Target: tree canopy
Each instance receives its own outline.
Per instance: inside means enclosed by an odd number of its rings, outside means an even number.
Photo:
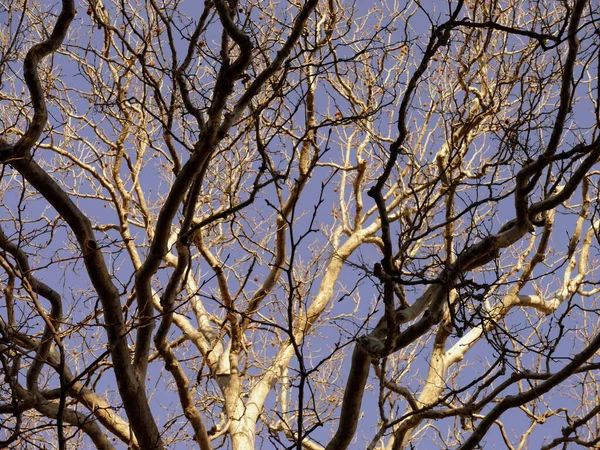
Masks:
[[[372,5],[354,0],[237,1],[135,0],[0,1],[0,186],[0,448],[254,449],[263,448],[328,449],[493,448],[597,448],[600,441],[599,317],[600,159],[600,4],[591,0],[491,1],[386,0]]]

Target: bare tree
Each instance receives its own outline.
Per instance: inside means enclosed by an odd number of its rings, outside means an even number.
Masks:
[[[510,449],[596,447],[600,444],[599,349],[600,172],[595,168],[600,156],[600,6],[592,0],[517,2],[483,0],[380,2],[374,6],[337,0],[286,0],[282,2],[206,0],[203,5],[181,0],[58,2],[3,0],[0,4],[0,159],[2,163],[0,231],[0,364],[1,448],[244,448],[332,449],[479,448],[490,442]]]

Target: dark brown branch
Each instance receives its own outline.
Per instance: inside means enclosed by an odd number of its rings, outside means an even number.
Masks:
[[[51,304],[50,319],[50,323],[46,323],[40,344],[36,350],[36,356],[28,371],[27,380],[27,387],[31,390],[38,390],[38,381],[44,362],[48,355],[54,338],[57,338],[56,334],[62,320],[62,300],[59,294],[50,287],[33,276],[29,264],[28,257],[22,249],[16,244],[10,241],[2,229],[0,227],[0,248],[12,255],[15,259],[21,276],[29,285],[34,294],[40,295],[48,300]]]
[[[462,19],[464,20],[458,20],[453,22],[453,25],[469,28],[491,29],[505,32],[509,34],[524,36],[538,41],[542,48],[546,49],[548,48],[547,41],[559,43],[561,38],[550,34],[536,32],[529,30],[525,30],[518,28],[506,26],[493,21],[479,22],[474,22]]]
[[[107,332],[119,390],[123,398],[125,407],[133,429],[141,445],[151,449],[162,449],[162,442],[147,400],[144,388],[139,382],[133,370],[125,337],[127,333],[124,322],[119,292],[112,282],[112,277],[105,264],[103,255],[97,244],[89,219],[83,214],[54,180],[31,158],[19,158],[9,162],[37,191],[41,193],[67,223],[77,238],[88,275],[103,305]]]
[[[29,152],[39,139],[47,122],[48,113],[43,89],[39,77],[38,66],[42,59],[55,52],[61,45],[76,14],[74,0],[63,0],[61,10],[51,34],[46,40],[33,46],[28,52],[24,60],[23,71],[25,82],[30,92],[34,115],[30,122],[28,129],[13,147],[11,152],[6,152],[3,156],[0,152],[0,161],[6,161],[6,157],[11,157],[11,153],[19,155]]]
[[[469,437],[457,450],[468,450],[476,448],[483,437],[500,416],[509,409],[521,406],[543,395],[565,380],[571,375],[600,349],[600,334],[598,334],[583,351],[574,356],[572,361],[562,369],[539,384],[522,393],[506,397],[487,414]]]

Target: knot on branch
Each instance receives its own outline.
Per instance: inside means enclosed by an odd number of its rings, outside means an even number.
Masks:
[[[374,358],[378,359],[386,356],[386,348],[385,341],[381,339],[372,336],[366,335],[358,338],[356,342]]]
[[[12,156],[13,152],[13,146],[9,144],[6,140],[0,137],[0,162],[4,162],[10,158]]]
[[[89,251],[93,251],[97,250],[98,247],[96,241],[92,239],[87,239],[89,240],[85,241],[85,248],[86,252]]]
[[[451,32],[450,28],[445,28],[442,32],[438,39],[438,42],[440,46],[448,46],[450,40]]]

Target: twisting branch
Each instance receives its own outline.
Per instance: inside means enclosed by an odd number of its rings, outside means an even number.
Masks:
[[[162,445],[159,433],[151,413],[143,387],[139,383],[131,369],[129,354],[126,342],[123,338],[126,334],[118,290],[114,285],[94,236],[89,219],[78,208],[59,185],[34,161],[30,153],[32,148],[40,137],[47,120],[47,110],[38,72],[38,66],[41,60],[59,48],[75,15],[75,9],[73,0],[63,0],[62,9],[50,37],[42,43],[34,45],[27,54],[24,64],[24,76],[31,95],[34,111],[34,116],[27,131],[16,144],[10,145],[5,142],[0,143],[3,152],[2,161],[7,162],[22,174],[25,179],[39,192],[45,197],[67,223],[77,238],[89,276],[103,303],[107,325],[108,334],[120,392],[125,400],[125,406],[133,428],[141,444],[149,449],[161,449]]]
[[[29,152],[38,141],[47,123],[48,113],[43,89],[39,76],[38,66],[43,59],[58,50],[65,38],[76,13],[74,0],[62,0],[61,10],[51,34],[47,39],[31,47],[25,58],[23,66],[23,75],[30,94],[34,115],[30,122],[27,130],[14,145],[0,145],[0,162],[6,162],[8,158],[19,157]]]

